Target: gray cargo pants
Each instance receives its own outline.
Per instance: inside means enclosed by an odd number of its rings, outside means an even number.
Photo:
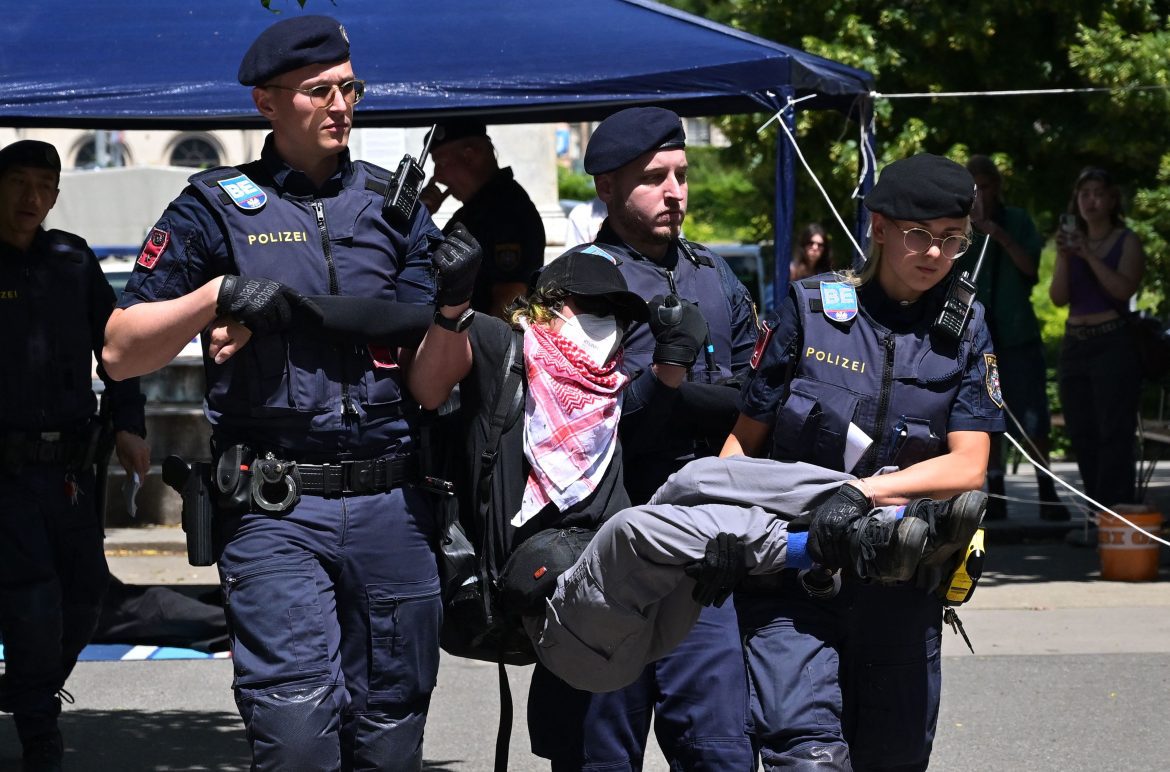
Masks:
[[[785,462],[743,457],[697,459],[670,477],[648,504],[624,509],[607,521],[575,564],[558,578],[557,590],[546,606],[545,616],[525,619],[525,624],[542,664],[575,688],[597,692],[613,691],[632,683],[648,664],[670,652],[688,634],[702,608],[691,598],[694,582],[682,569],[703,558],[708,541],[722,531],[743,537],[749,574],[770,574],[786,568],[787,522],[825,501],[851,475],[800,462]],[[884,507],[879,516],[893,517],[897,507]]]

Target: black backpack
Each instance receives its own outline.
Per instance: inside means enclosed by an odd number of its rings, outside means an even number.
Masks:
[[[525,392],[522,334],[510,330],[508,347],[502,363],[503,380],[493,405],[480,405],[480,411],[490,411],[484,446],[477,448],[472,440],[472,421],[458,411],[438,419],[438,433],[443,436],[441,464],[446,478],[455,484],[455,494],[439,502],[441,526],[438,554],[444,614],[439,646],[450,655],[498,663],[501,711],[496,743],[495,770],[506,771],[512,718],[512,697],[504,665],[530,665],[537,659],[517,616],[504,613],[499,604],[496,581],[510,552],[510,513],[495,511],[492,494],[502,435],[522,417]]]
[[[440,637],[441,648],[455,656],[514,665],[527,665],[536,661],[531,645],[516,616],[503,613],[498,602],[497,580],[510,551],[509,529],[511,513],[494,511],[492,492],[501,437],[519,419],[523,409],[525,392],[522,343],[518,333],[512,333],[504,360],[501,386],[494,405],[482,405],[481,410],[490,411],[486,441],[481,449],[473,446],[467,420],[457,422],[461,436],[445,444],[454,449],[456,457],[449,460],[457,490],[455,496],[443,503],[443,524],[439,547],[444,619]],[[467,459],[469,448],[476,458]]]

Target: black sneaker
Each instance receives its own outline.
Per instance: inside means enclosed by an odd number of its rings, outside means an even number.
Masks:
[[[881,520],[867,514],[855,524],[849,539],[850,552],[853,562],[853,569],[857,576],[864,581],[891,584],[909,581],[913,577],[923,556],[928,541],[929,529],[926,523],[918,519],[904,517],[894,520]]]
[[[922,563],[926,566],[939,566],[958,551],[967,547],[984,518],[988,505],[988,495],[981,491],[968,491],[945,501],[926,499],[915,500],[906,506],[903,519],[913,518],[925,521],[929,527],[929,538],[927,547],[922,557]]]
[[[862,580],[886,583],[906,582],[913,576],[926,543],[929,530],[924,522],[915,519],[881,520],[869,514],[869,501],[856,487],[845,485],[823,505],[812,511],[809,526],[809,554],[818,564],[830,570],[847,569]]]
[[[51,732],[33,737],[23,743],[23,749],[22,768],[23,772],[61,772],[64,752],[63,741],[60,731],[55,729]]]

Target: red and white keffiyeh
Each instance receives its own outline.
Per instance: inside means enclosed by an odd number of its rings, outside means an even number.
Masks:
[[[616,445],[623,389],[630,380],[620,369],[621,352],[603,367],[596,367],[581,349],[566,338],[541,325],[525,324],[524,356],[528,385],[525,408],[524,453],[531,466],[520,512],[512,520],[513,525],[520,526],[552,502],[562,511],[586,498],[594,491],[612,459]]]

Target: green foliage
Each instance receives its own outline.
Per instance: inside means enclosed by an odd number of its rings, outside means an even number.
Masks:
[[[685,227],[688,237],[698,242],[756,242],[770,237],[772,217],[761,212],[756,204],[757,192],[748,176],[725,158],[728,154],[721,149],[712,147],[692,147],[687,150],[689,191],[688,211]]]
[[[575,172],[563,166],[557,165],[558,197],[562,199],[573,199],[583,201],[591,200],[595,195],[593,177],[582,172]]]
[[[1092,164],[1107,167],[1131,194],[1130,226],[1141,236],[1149,260],[1140,305],[1168,312],[1166,287],[1170,284],[1170,154],[1166,151],[1165,128],[1170,122],[1170,92],[1163,89],[1135,90],[1131,86],[1170,86],[1170,3],[1166,0],[1118,0],[1108,5],[1086,0],[983,1],[963,6],[923,2],[867,3],[857,0],[828,0],[822,3],[778,3],[765,0],[666,0],[670,5],[873,73],[879,94],[1101,87],[1130,89],[1108,93],[1026,96],[896,99],[879,97],[875,103],[879,164],[921,151],[945,154],[963,162],[972,153],[991,154],[1004,166],[1006,194],[1010,202],[1028,209],[1044,232],[1054,231],[1057,214],[1066,207],[1072,183],[1082,166]],[[808,160],[848,222],[849,195],[856,184],[858,151],[857,128],[835,112],[798,112],[798,139]],[[730,116],[720,122],[732,140],[736,159],[754,184],[758,215],[768,217],[774,196],[775,129],[755,134],[767,116]],[[811,181],[802,171],[797,178],[796,220],[824,222],[840,245],[844,239]]]

